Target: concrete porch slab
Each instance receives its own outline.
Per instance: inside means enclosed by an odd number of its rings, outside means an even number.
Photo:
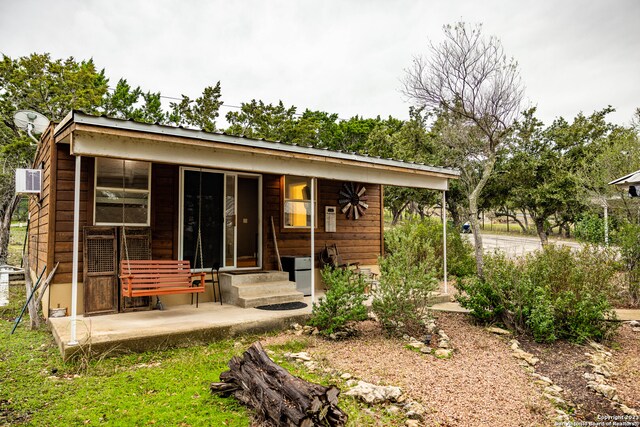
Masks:
[[[111,353],[136,352],[160,350],[172,347],[180,347],[206,343],[247,333],[260,333],[287,328],[292,323],[305,323],[311,313],[310,296],[303,299],[308,306],[299,310],[279,311],[268,311],[216,303],[201,303],[197,309],[194,305],[169,306],[163,311],[154,310],[124,313],[90,317],[78,316],[76,326],[79,345],[70,346],[71,324],[71,317],[49,318],[48,322],[55,340],[65,361],[77,352],[92,355]]]

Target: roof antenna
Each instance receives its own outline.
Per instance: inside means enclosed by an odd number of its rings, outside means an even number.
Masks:
[[[33,134],[41,135],[46,129],[50,122],[48,118],[37,112],[29,110],[19,110],[14,115],[14,122],[17,127],[27,133],[31,139],[39,144],[39,140]]]

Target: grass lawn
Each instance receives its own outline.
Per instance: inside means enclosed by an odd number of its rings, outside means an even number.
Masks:
[[[226,369],[231,356],[241,354],[258,336],[221,341],[204,346],[108,357],[90,361],[81,359],[66,363],[63,362],[48,330],[28,331],[22,322],[13,336],[8,336],[23,299],[25,290],[21,287],[12,287],[11,306],[0,308],[0,333],[4,337],[0,342],[0,425],[49,426],[103,425],[118,426],[140,426],[149,425],[172,426],[248,426],[251,422],[251,413],[233,398],[221,398],[212,396],[209,391],[210,382],[219,380],[219,374]],[[302,366],[285,360],[282,354],[288,351],[302,351],[307,345],[306,340],[293,336],[284,344],[269,346],[273,359],[294,374],[318,383],[344,385],[338,377],[309,372]],[[402,425],[403,420],[383,414],[373,415],[361,411],[367,407],[346,396],[341,396],[340,407],[348,413],[351,426],[372,425]]]
[[[11,227],[10,234],[9,249],[8,264],[15,266],[20,266],[25,235],[26,233],[26,227],[20,227],[16,225]]]

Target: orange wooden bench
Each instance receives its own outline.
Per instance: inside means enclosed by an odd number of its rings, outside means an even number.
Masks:
[[[190,293],[196,295],[196,307],[198,307],[198,294],[205,292],[205,272],[192,273],[190,269],[190,262],[186,260],[122,260],[120,267],[120,276],[122,296],[130,298],[144,296],[153,296]],[[194,283],[193,277],[201,279]]]

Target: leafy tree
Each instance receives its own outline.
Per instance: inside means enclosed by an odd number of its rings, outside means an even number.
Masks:
[[[132,88],[128,83],[126,79],[120,79],[113,91],[106,94],[102,100],[100,107],[101,112],[110,117],[126,119],[132,119],[136,121],[148,123],[164,123],[167,119],[167,115],[162,108],[160,93],[143,92],[139,87]],[[142,103],[139,101],[142,97]]]
[[[429,57],[416,57],[404,80],[404,93],[419,105],[433,111],[441,111],[447,115],[446,124],[451,125],[449,130],[443,129],[444,142],[455,152],[467,155],[456,155],[457,159],[465,162],[460,181],[466,183],[463,187],[467,195],[469,215],[474,234],[478,275],[482,276],[483,248],[478,221],[478,202],[482,191],[493,172],[495,162],[518,114],[523,96],[523,90],[516,62],[506,56],[499,40],[494,37],[484,38],[480,26],[469,26],[463,23],[444,26],[445,39],[439,44],[430,44]]]
[[[219,80],[215,86],[209,86],[204,89],[202,95],[194,100],[183,94],[180,102],[174,102],[170,103],[171,110],[167,117],[168,123],[180,126],[186,125],[196,127],[207,132],[215,132],[217,129],[216,124],[216,120],[219,115],[219,109],[223,103],[220,99],[221,97],[221,86]]]
[[[54,121],[60,121],[71,109],[79,109],[91,112],[96,110],[107,90],[108,81],[104,74],[104,70],[97,70],[92,60],[84,61],[77,61],[73,58],[52,60],[49,54],[34,54],[16,59],[3,55],[0,64],[0,158],[3,164],[3,169],[0,175],[0,263],[7,263],[8,247],[11,217],[19,202],[19,198],[15,196],[14,169],[28,167],[32,162],[36,147],[25,134],[14,125],[13,118],[16,111],[25,109],[38,111]]]

